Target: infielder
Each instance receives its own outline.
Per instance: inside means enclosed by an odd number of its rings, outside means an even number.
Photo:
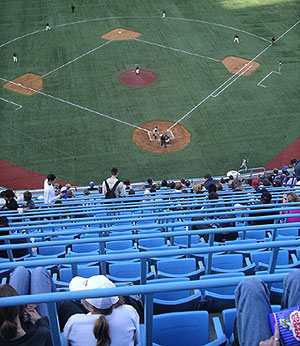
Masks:
[[[51,29],[49,23],[46,23],[46,31],[50,30]]]
[[[166,10],[163,10],[162,17],[163,18],[167,17],[166,16]]]
[[[140,69],[138,64],[136,64],[135,71],[136,75],[139,75],[140,73]]]
[[[282,61],[279,61],[278,67],[278,71],[280,74],[282,66]]]
[[[160,134],[159,133],[157,126],[155,126],[155,128],[153,130],[153,136],[156,140],[158,138],[156,137]]]
[[[17,55],[15,52],[13,55],[13,62],[16,62],[17,64],[18,60]]]
[[[239,43],[239,37],[237,33],[234,37],[234,43]]]

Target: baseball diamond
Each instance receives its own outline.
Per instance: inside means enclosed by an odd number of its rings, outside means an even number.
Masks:
[[[0,95],[2,135],[0,139],[0,159],[30,171],[43,174],[53,171],[63,180],[79,185],[91,180],[101,182],[112,165],[117,165],[123,177],[130,176],[132,181],[139,181],[148,175],[156,179],[182,176],[191,177],[203,174],[208,171],[215,175],[239,167],[241,157],[248,157],[253,166],[264,166],[276,156],[281,165],[280,154],[299,138],[300,130],[299,115],[300,109],[298,76],[300,55],[297,45],[300,27],[296,0],[261,0],[257,1],[225,0],[202,2],[194,0],[180,6],[170,0],[164,2],[163,8],[158,0],[151,1],[151,7],[146,0],[112,4],[107,0],[74,5],[74,10],[62,1],[27,0],[25,9],[19,2],[4,0],[0,4],[1,30],[0,57]],[[149,138],[148,134],[156,125],[166,131],[173,131],[174,137],[165,149]],[[278,61],[282,61],[282,70],[267,79],[267,88],[258,84],[272,71],[278,71]],[[134,73],[138,63],[140,74]],[[46,31],[45,22],[52,28]],[[168,14],[162,19],[162,10]],[[21,19],[21,14],[26,16],[26,21]],[[237,34],[239,42],[233,42]],[[277,37],[272,46],[272,37]],[[18,61],[11,59],[14,54]]]

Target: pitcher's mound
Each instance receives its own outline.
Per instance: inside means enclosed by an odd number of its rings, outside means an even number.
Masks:
[[[141,33],[121,28],[117,28],[107,33],[102,35],[101,38],[103,38],[109,40],[124,40],[133,39],[138,37],[142,34]]]
[[[164,153],[168,153],[180,150],[184,148],[190,141],[190,132],[181,125],[178,124],[169,131],[166,131],[174,124],[173,122],[158,121],[154,122],[147,122],[139,126],[144,129],[149,130],[149,133],[143,130],[138,129],[134,130],[133,135],[133,140],[136,144],[138,146],[148,151],[153,152]],[[170,138],[170,144],[167,144],[167,147],[161,146],[160,134],[167,134]],[[159,134],[156,140],[152,133],[155,126],[158,128]]]
[[[257,62],[253,61],[249,64],[250,65],[244,66],[250,62],[249,60],[237,57],[231,56],[229,56],[222,60],[222,62],[229,72],[231,72],[235,74],[244,75],[249,75],[256,69],[261,65]],[[246,69],[248,69],[247,71],[243,73]]]
[[[4,88],[6,88],[19,93],[23,95],[31,95],[40,90],[43,88],[43,79],[41,76],[31,73],[27,73],[5,84],[4,83]]]
[[[120,81],[123,83],[127,85],[136,86],[145,86],[151,84],[153,84],[156,80],[156,75],[152,72],[150,71],[140,70],[140,73],[138,74],[135,73],[135,69],[130,71],[124,72],[120,77]]]

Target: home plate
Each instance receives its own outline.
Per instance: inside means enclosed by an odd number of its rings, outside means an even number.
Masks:
[[[119,31],[118,34],[119,32],[119,34],[123,32]]]

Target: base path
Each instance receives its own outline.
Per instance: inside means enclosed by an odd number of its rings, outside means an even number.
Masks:
[[[190,132],[181,125],[178,124],[172,128],[172,132],[167,130],[174,124],[173,122],[157,121],[155,122],[151,122],[140,125],[141,128],[149,130],[149,133],[145,131],[138,129],[134,130],[133,135],[133,141],[141,148],[151,152],[164,153],[168,153],[180,150],[184,148],[190,141]],[[160,136],[158,136],[156,141],[152,134],[152,131],[156,125],[160,134],[164,134],[168,135],[171,139],[171,143],[165,147],[160,145]]]
[[[31,73],[27,73],[5,84],[4,87],[5,88],[9,89],[15,92],[17,92],[23,95],[31,95],[38,91],[42,90],[43,86],[43,79],[41,76]]]
[[[153,72],[149,71],[142,70],[141,69],[139,74],[136,74],[135,70],[131,70],[131,71],[124,72],[120,77],[120,81],[123,83],[127,85],[140,87],[152,84],[156,81],[156,76]]]
[[[46,175],[26,169],[4,160],[0,159],[0,186],[11,189],[16,190],[39,189],[43,189],[44,183],[45,178],[46,180]],[[56,182],[62,185],[64,185],[69,182],[57,179]]]
[[[235,74],[244,75],[249,75],[256,69],[261,65],[257,62],[253,61],[251,61],[251,68],[249,68],[246,72],[241,68],[246,65],[250,62],[249,60],[233,56],[229,56],[222,60],[222,62],[229,72],[231,72]]]

